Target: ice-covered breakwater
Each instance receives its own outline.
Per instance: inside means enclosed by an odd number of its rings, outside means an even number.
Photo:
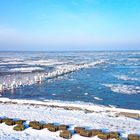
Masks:
[[[33,68],[29,68],[29,70],[26,68],[15,68],[10,71],[12,71],[25,72],[31,72],[28,74],[18,74],[5,76],[0,82],[0,92],[4,92],[5,90],[9,90],[18,88],[23,86],[37,84],[35,83],[40,83],[46,79],[48,79],[64,75],[64,74],[68,74],[75,71],[85,68],[87,68],[95,66],[99,64],[101,64],[105,62],[101,60],[102,61],[97,61],[95,62],[82,64],[60,65],[56,66],[56,68],[52,71],[47,73],[43,72],[39,73],[30,73],[34,70]],[[42,70],[41,68],[37,67],[37,70]]]
[[[41,82],[44,80],[45,80],[45,76],[44,73],[36,73],[38,74],[34,73],[29,73],[31,74],[24,74],[20,75],[22,74],[10,75],[4,76],[4,79],[1,79],[0,84],[0,92],[3,92],[7,90],[11,90],[21,87],[28,85],[31,85],[36,83]]]
[[[84,68],[88,68],[91,67],[104,63],[104,61],[100,60],[101,61],[91,62],[93,63],[84,64],[70,65],[63,65],[57,66],[55,71],[47,73],[46,74],[46,78],[51,78],[59,76],[73,72]]]

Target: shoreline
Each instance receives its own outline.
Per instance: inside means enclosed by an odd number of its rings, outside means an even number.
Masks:
[[[55,108],[61,108],[67,110],[74,110],[83,111],[87,113],[91,113],[95,112],[99,113],[100,112],[106,112],[104,113],[112,112],[117,116],[123,116],[131,118],[140,119],[140,110],[127,109],[121,108],[111,107],[100,105],[98,105],[90,103],[84,103],[83,105],[83,102],[76,103],[76,102],[61,101],[53,100],[38,101],[34,100],[26,100],[14,99],[4,98],[0,98],[0,104],[13,104],[22,105],[39,106],[43,106]]]
[[[46,102],[26,100],[12,100],[4,98],[0,98],[0,110],[1,114],[0,117],[6,117],[16,119],[23,119],[27,121],[27,123],[34,120],[45,123],[53,123],[57,125],[64,124],[69,125],[70,127],[70,131],[74,130],[74,127],[78,126],[80,127],[84,127],[87,129],[99,129],[103,131],[104,132],[112,132],[110,131],[120,132],[122,138],[126,139],[128,136],[128,134],[135,134],[140,135],[140,119],[136,117],[138,116],[136,115],[140,115],[140,111],[138,110],[130,110],[126,109],[114,108],[102,106],[87,104],[80,104],[63,102],[53,101],[46,101]],[[44,129],[39,131],[31,128],[28,128],[21,132],[15,132],[12,127],[8,126],[4,124],[0,124],[0,139],[10,139],[14,140],[19,139],[22,137],[29,139],[36,140],[36,138],[40,139],[55,140],[64,140],[59,137],[59,132],[53,132],[55,133],[49,132],[50,131]],[[77,140],[81,139],[82,140],[97,140],[97,137],[90,138],[82,137],[77,134],[72,135],[72,139]],[[129,115],[131,116],[126,116]]]

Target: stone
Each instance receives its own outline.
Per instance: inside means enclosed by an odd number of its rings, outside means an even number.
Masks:
[[[92,132],[92,136],[95,136],[99,134],[100,132],[101,134],[101,131],[97,129],[93,129]]]
[[[11,120],[13,119],[7,118],[3,118],[2,121],[3,122],[5,123],[6,121]]]
[[[137,135],[133,134],[129,134],[128,136],[128,140],[140,140],[140,137]]]
[[[5,120],[5,124],[11,126],[11,125],[15,125],[15,121],[11,119],[7,120]]]
[[[99,138],[103,140],[107,140],[109,138],[109,134],[107,133],[100,133],[98,134],[98,138]]]
[[[116,138],[116,140],[122,140],[120,138]],[[111,139],[110,137],[109,139]]]
[[[59,130],[66,130],[70,127],[67,125],[66,125],[63,124],[59,126]]]
[[[17,120],[16,119],[15,124],[22,124],[27,121],[25,120]]]
[[[82,131],[86,129],[82,127],[75,127],[74,130],[74,132],[78,134]]]
[[[49,131],[54,132],[58,131],[59,127],[57,126],[51,125],[53,126],[49,126],[48,129]]]
[[[43,129],[43,126],[41,124],[37,123],[31,126],[33,127],[31,128],[39,130]]]
[[[17,131],[21,131],[25,130],[25,126],[23,125],[18,125],[14,126],[13,130]]]
[[[82,130],[81,132],[80,130],[80,135],[86,137],[91,137],[92,135],[92,131],[90,130]]]
[[[119,138],[119,133],[117,132],[110,132],[109,135],[109,137],[113,139],[114,137],[115,139]]]
[[[47,123],[49,124],[45,124],[44,123],[43,128],[47,128],[53,126],[53,124],[51,123]]]
[[[29,124],[30,127],[34,127],[32,126],[40,123],[37,121],[30,121]]]
[[[2,123],[2,119],[0,117],[0,123]]]
[[[71,132],[67,130],[64,130],[60,132],[60,137],[67,139],[70,139],[72,136]]]

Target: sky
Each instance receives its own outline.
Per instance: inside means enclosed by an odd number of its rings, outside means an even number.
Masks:
[[[140,0],[0,0],[0,51],[6,51],[4,50],[15,51],[37,51],[60,50],[64,51],[81,50],[133,50],[140,50]]]

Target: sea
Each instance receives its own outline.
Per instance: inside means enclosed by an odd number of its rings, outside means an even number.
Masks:
[[[44,102],[48,100],[52,100],[64,102],[88,103],[96,104],[100,105],[130,109],[135,109],[140,110],[140,51],[87,51],[83,52],[79,51],[73,52],[30,52],[26,52],[0,52],[0,98],[2,98],[32,100],[40,101]]]

